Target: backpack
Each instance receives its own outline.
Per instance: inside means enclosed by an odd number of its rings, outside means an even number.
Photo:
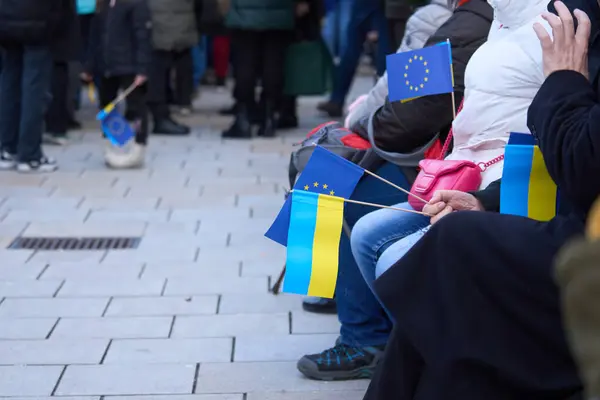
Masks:
[[[316,146],[320,146],[350,161],[359,165],[371,148],[371,146],[369,142],[346,128],[340,122],[334,121],[321,124],[308,133],[306,139],[295,145],[301,147],[297,150],[292,152],[288,170],[290,186],[292,188],[298,175],[303,171],[311,156]]]

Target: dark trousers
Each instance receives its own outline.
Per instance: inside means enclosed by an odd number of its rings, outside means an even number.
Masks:
[[[388,27],[390,40],[390,44],[391,50],[396,51],[400,46],[404,37],[405,31],[406,29],[407,19],[388,19]]]
[[[363,52],[363,46],[368,32],[375,27],[378,32],[378,47],[376,59],[377,75],[382,76],[386,69],[386,56],[390,51],[390,47],[387,22],[382,8],[378,1],[368,0],[355,0],[352,4],[351,16],[349,25],[347,29],[347,45],[343,54],[339,65],[336,69],[333,90],[331,96],[330,101],[343,106],[346,97],[351,87],[360,58]]]
[[[46,115],[46,131],[53,134],[60,135],[65,135],[67,131],[70,115],[67,99],[69,91],[69,72],[68,63],[64,62],[54,62],[52,70],[51,87],[50,89],[52,97]]]
[[[232,35],[236,53],[234,59],[235,65],[234,69],[236,81],[235,96],[238,102],[246,105],[250,105],[256,102],[255,93],[257,78],[261,78],[263,89],[262,96],[266,102],[275,105],[280,101],[283,93],[285,73],[284,69],[286,49],[290,41],[290,31],[266,31],[262,32],[237,30]]]
[[[126,99],[126,106],[125,119],[138,125],[136,131],[135,142],[143,145],[147,144],[148,132],[148,114],[146,106],[146,84],[136,88]],[[100,107],[104,108],[113,100],[118,96],[119,89],[125,89],[133,83],[135,77],[132,74],[127,76],[119,76],[107,78],[101,78],[101,83],[99,89]]]
[[[193,88],[193,59],[191,49],[187,49],[182,51],[171,51],[155,50],[153,53],[153,60],[150,66],[148,85],[148,103],[155,120],[168,118],[170,114],[168,107],[168,94],[171,83],[171,72],[175,69],[175,76],[174,101],[177,105],[190,107]]]
[[[16,154],[21,162],[38,161],[42,156],[41,142],[44,125],[45,108],[47,104],[52,70],[52,60],[49,48],[45,46],[17,46],[4,47],[4,54],[2,70],[0,81],[0,137],[1,147],[6,151],[12,154]]]

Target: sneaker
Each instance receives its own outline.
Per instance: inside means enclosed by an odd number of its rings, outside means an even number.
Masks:
[[[192,114],[192,110],[191,107],[180,107],[179,110],[180,115],[185,116],[189,116]]]
[[[10,170],[15,168],[16,166],[16,156],[6,151],[1,151],[0,154],[0,170]]]
[[[44,133],[42,137],[43,143],[50,145],[63,146],[67,145],[68,143],[68,138],[65,134]]]
[[[49,172],[53,172],[57,170],[58,166],[55,160],[47,157],[43,157],[39,160],[32,161],[26,162],[19,162],[17,165],[17,171],[24,173]]]
[[[335,299],[328,299],[317,297],[307,297],[303,300],[302,305],[303,309],[308,312],[322,314],[337,314],[337,305]]]
[[[356,347],[338,343],[333,347],[326,350],[319,354],[307,355],[303,357],[298,361],[297,366],[298,370],[308,378],[316,380],[329,381],[339,380],[370,379],[373,375],[377,365],[383,354],[384,346],[370,347]]]

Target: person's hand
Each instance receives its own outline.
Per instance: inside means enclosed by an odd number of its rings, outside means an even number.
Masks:
[[[548,22],[552,29],[553,39],[541,24],[537,23],[533,27],[541,43],[543,55],[543,65],[544,73],[546,77],[555,72],[561,70],[570,70],[578,72],[588,78],[588,46],[591,28],[591,22],[586,13],[578,9],[573,11],[578,23],[577,30],[575,30],[573,18],[570,12],[563,2],[557,0],[555,7],[558,15],[548,12],[542,13],[542,18]]]
[[[147,80],[147,77],[144,75],[136,75],[135,78],[134,82],[136,86],[140,86],[144,84]]]
[[[469,193],[453,190],[441,190],[436,191],[429,203],[423,208],[423,212],[431,217],[431,224],[434,224],[447,215],[455,211],[483,211],[484,209],[481,203],[476,197]]]
[[[302,1],[296,4],[296,16],[299,17],[303,17],[308,14],[310,10],[310,6],[308,2],[304,1]]]
[[[81,81],[85,82],[86,83],[90,83],[93,81],[93,77],[90,73],[84,72],[82,72],[79,77],[80,77]]]

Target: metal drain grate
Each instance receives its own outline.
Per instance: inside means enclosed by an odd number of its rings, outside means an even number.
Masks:
[[[8,249],[45,250],[65,250],[69,251],[86,250],[132,249],[137,248],[140,242],[141,238],[137,237],[88,237],[84,238],[76,237],[18,237],[9,245]]]

